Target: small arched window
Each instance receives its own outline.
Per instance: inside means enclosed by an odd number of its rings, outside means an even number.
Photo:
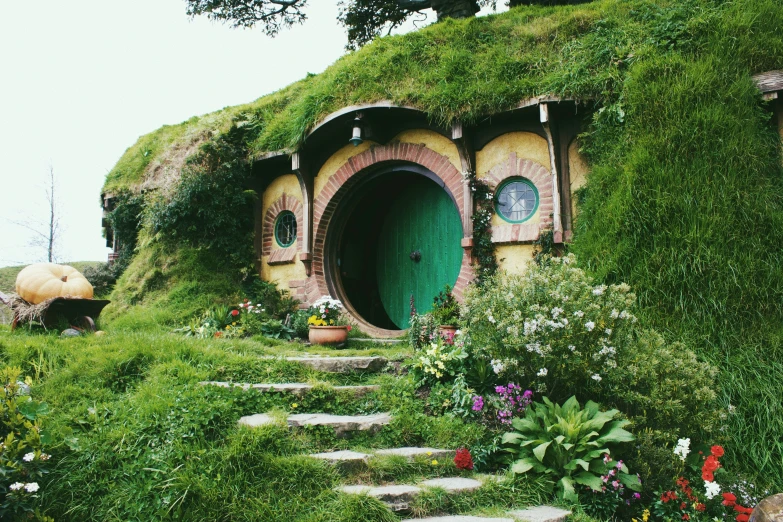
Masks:
[[[291,246],[297,238],[297,226],[296,217],[293,212],[286,210],[281,212],[276,219],[274,230],[275,238],[279,246],[285,248]]]

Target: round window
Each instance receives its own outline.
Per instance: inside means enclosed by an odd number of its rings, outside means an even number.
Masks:
[[[293,212],[285,210],[281,212],[276,219],[274,231],[275,233],[275,238],[279,246],[284,248],[292,245],[296,239],[297,235],[297,225],[296,218]]]
[[[497,191],[496,206],[496,210],[504,220],[514,223],[520,223],[525,221],[533,215],[538,206],[538,194],[537,190],[533,184],[527,180],[520,178],[514,178],[503,183]]]

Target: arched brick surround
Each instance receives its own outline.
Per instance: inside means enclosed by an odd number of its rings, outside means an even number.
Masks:
[[[296,217],[297,227],[297,240],[296,245],[297,251],[301,251],[303,238],[303,208],[301,203],[295,198],[284,193],[279,199],[272,204],[265,214],[262,232],[263,236],[262,251],[262,256],[268,256],[272,253],[272,249],[274,238],[274,225],[277,217],[282,211],[287,210],[293,212]]]
[[[538,211],[540,215],[539,223],[522,223],[514,224],[510,223],[492,226],[492,243],[509,243],[533,241],[537,239],[542,229],[552,226],[553,198],[552,177],[549,171],[539,163],[526,159],[518,158],[516,153],[511,153],[506,161],[492,168],[483,179],[494,191],[507,179],[515,177],[521,177],[531,181],[536,187],[539,197],[539,204]]]
[[[460,216],[464,216],[464,192],[466,185],[461,174],[447,158],[421,144],[395,142],[385,145],[374,146],[363,152],[350,158],[330,179],[315,199],[313,213],[313,226],[314,236],[312,274],[306,285],[307,302],[312,303],[321,296],[329,293],[324,269],[325,239],[334,214],[341,201],[362,178],[361,174],[371,172],[370,167],[378,167],[393,163],[408,163],[422,166],[432,172],[450,192],[458,209]],[[462,264],[454,290],[455,297],[461,300],[467,286],[474,276],[468,253],[463,252]],[[399,331],[379,329],[356,317],[364,331],[374,336],[387,337],[399,335]]]

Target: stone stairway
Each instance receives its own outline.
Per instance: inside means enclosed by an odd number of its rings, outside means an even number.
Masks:
[[[401,513],[410,511],[410,503],[426,490],[437,489],[452,495],[466,494],[480,489],[486,481],[496,479],[493,475],[478,478],[454,477],[443,477],[426,479],[413,484],[385,484],[381,485],[345,484],[336,489],[344,494],[371,496],[385,503],[393,511]],[[368,465],[370,459],[378,457],[400,457],[412,462],[416,460],[439,460],[443,462],[454,458],[455,450],[424,447],[399,447],[362,451],[344,450],[310,454],[311,458],[322,460],[345,471],[357,471]],[[323,413],[299,413],[286,415],[285,421],[291,429],[308,426],[326,426],[332,428],[338,437],[345,437],[357,432],[376,433],[393,420],[389,413],[379,413],[371,415],[334,415]],[[548,506],[540,506],[535,508],[508,512],[505,518],[458,515],[408,519],[402,522],[564,522],[571,512]],[[377,372],[387,367],[388,361],[382,357],[340,357],[303,356],[299,357],[286,357],[287,361],[299,363],[325,373]],[[261,392],[283,392],[301,396],[313,389],[314,385],[302,383],[267,383],[259,384],[206,381],[199,384],[206,386],[234,387]],[[266,413],[258,413],[241,417],[237,423],[241,426],[251,428],[279,422],[280,416]],[[348,392],[358,397],[377,390],[379,386],[359,385],[355,386],[334,386],[335,390]]]

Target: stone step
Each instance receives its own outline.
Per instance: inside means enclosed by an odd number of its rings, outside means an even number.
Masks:
[[[345,450],[312,454],[308,456],[326,461],[332,465],[336,465],[345,469],[353,469],[364,466],[371,457],[376,456],[395,456],[404,457],[412,462],[416,457],[421,457],[429,459],[452,459],[455,454],[455,450],[422,447],[404,447],[398,448],[376,450],[365,453]]]
[[[384,357],[376,356],[371,356],[363,357],[359,356],[351,357],[327,357],[310,356],[306,357],[287,357],[286,361],[295,362],[309,366],[316,370],[331,373],[345,373],[355,371],[359,371],[376,372],[382,370],[386,365],[388,361]]]
[[[203,381],[198,384],[206,386],[210,385],[228,388],[233,386],[247,390],[254,390],[264,392],[276,391],[281,392],[287,392],[299,396],[303,395],[317,385],[302,383],[265,383],[261,384],[239,383],[232,383],[220,381]],[[377,385],[358,385],[356,386],[333,386],[334,391],[348,391],[358,397],[381,388]]]
[[[387,413],[359,416],[335,415],[319,413],[290,414],[286,420],[289,427],[316,426],[327,426],[333,428],[338,436],[344,436],[352,432],[359,431],[377,432],[393,418]],[[256,427],[274,422],[274,418],[267,414],[256,414],[241,417],[238,422],[239,426]]]
[[[475,516],[459,515],[453,515],[402,520],[402,522],[564,522],[571,512],[566,510],[549,506],[540,506],[527,509],[509,512],[509,516],[514,518],[496,518]]]
[[[509,514],[521,522],[564,522],[567,517],[571,515],[571,511],[566,510],[550,506],[538,506],[522,510],[510,511]]]
[[[482,483],[477,480],[460,477],[447,477],[445,478],[432,479],[421,482],[419,486],[407,485],[392,485],[378,486],[356,485],[343,486],[337,489],[345,494],[365,494],[383,501],[394,511],[405,511],[409,509],[410,502],[423,491],[423,488],[440,488],[450,493],[459,493],[472,491],[481,487]]]
[[[449,516],[430,517],[424,518],[406,519],[401,522],[517,522],[513,519],[509,518],[499,518],[459,515],[447,515]]]

